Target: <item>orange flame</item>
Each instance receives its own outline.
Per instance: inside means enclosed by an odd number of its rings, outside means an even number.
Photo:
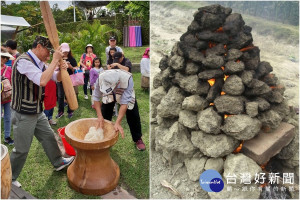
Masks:
[[[209,106],[213,106],[214,104],[215,103],[210,103]]]
[[[225,95],[226,93],[223,91],[221,91],[221,95]]]
[[[224,117],[225,120],[228,116],[229,117],[234,115],[229,115],[225,114]]]
[[[254,46],[253,44],[250,45],[244,48],[240,49],[241,52],[246,51],[255,47]]]
[[[209,48],[211,48],[217,45],[215,44],[217,43],[210,42],[209,43]]]
[[[264,183],[259,186],[262,187],[262,188],[267,186],[267,182]]]
[[[213,86],[215,82],[215,79],[213,78],[211,79],[209,79],[208,82],[210,85],[211,86]]]
[[[278,86],[270,86],[271,89],[281,89],[285,86],[281,85],[276,85]]]
[[[264,164],[263,163],[260,167],[263,169],[261,170],[265,170],[266,166],[268,163],[268,162]]]
[[[224,75],[224,81],[226,81],[226,79],[230,76],[228,75]]]
[[[225,68],[223,65],[221,68],[224,72]]]
[[[235,153],[239,153],[241,151],[244,141],[242,141],[239,146],[240,147],[238,147],[232,152]]]
[[[223,29],[223,27],[221,27],[217,29],[216,32],[224,32]]]

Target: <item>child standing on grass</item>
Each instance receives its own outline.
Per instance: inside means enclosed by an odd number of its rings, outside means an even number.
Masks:
[[[83,85],[84,93],[84,98],[87,99],[88,99],[87,91],[88,89],[88,83],[90,74],[90,70],[92,67],[93,63],[93,59],[97,57],[93,52],[94,48],[92,45],[93,44],[88,44],[85,49],[85,53],[81,55],[80,62],[81,68],[84,72],[84,87]],[[92,96],[92,91],[90,87],[90,93]],[[90,85],[91,87],[91,84]]]
[[[44,105],[44,112],[47,118],[50,125],[55,125],[58,123],[52,119],[53,117],[54,107],[56,107],[57,96],[56,91],[56,82],[50,79],[46,85],[45,88]],[[50,60],[50,56],[48,56],[45,62],[49,61]],[[47,64],[46,62],[47,67],[49,66],[48,62]],[[55,70],[57,71],[58,70],[58,66]]]
[[[11,103],[11,99],[4,100],[4,102],[1,98],[1,113],[3,113],[4,127],[4,143],[9,145],[13,145],[14,144],[14,140],[10,137],[11,131],[11,111],[10,107]],[[5,65],[5,64],[9,59],[13,57],[12,55],[7,52],[1,51],[1,81],[5,78],[9,80],[11,84],[11,80],[12,68]],[[3,111],[4,109],[4,113]]]
[[[54,107],[56,107],[57,96],[56,95],[56,84],[53,80],[49,80],[49,81],[45,87],[45,91],[44,104],[45,109],[44,112],[48,120],[50,125],[56,125],[57,123],[53,119],[52,120],[53,116]]]
[[[141,88],[145,90],[147,90],[149,89],[149,85],[150,69],[150,58],[149,56],[150,48],[146,48],[145,52],[140,63],[140,68],[142,76],[141,84]]]
[[[90,71],[90,84],[92,91],[93,93],[94,91],[94,87],[95,89],[94,85],[96,81],[98,78],[100,72],[104,70],[102,67],[102,64],[100,58],[97,57],[93,59],[93,63],[92,68]],[[93,109],[94,107],[94,102],[91,97],[92,107]]]

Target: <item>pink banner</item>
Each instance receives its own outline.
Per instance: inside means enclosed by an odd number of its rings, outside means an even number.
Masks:
[[[136,45],[136,41],[135,30],[135,26],[129,26],[129,43],[130,47],[135,47]]]

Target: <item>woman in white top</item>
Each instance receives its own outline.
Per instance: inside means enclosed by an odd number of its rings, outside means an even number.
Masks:
[[[146,48],[145,53],[144,53],[140,63],[140,67],[142,76],[141,87],[144,89],[149,89],[149,85],[150,69],[150,55],[149,57],[150,48]]]

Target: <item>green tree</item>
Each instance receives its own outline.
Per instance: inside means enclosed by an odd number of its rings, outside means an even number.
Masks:
[[[107,40],[108,42],[110,36],[113,35],[117,35],[118,37],[121,35],[120,31],[114,29],[107,25],[101,25],[99,21],[98,20],[94,20],[93,24],[87,23],[83,24],[78,32],[70,33],[60,33],[59,35],[60,39],[60,43],[65,42],[69,43],[72,51],[75,55],[80,55],[84,53],[85,48],[87,44],[92,44],[94,47],[94,53],[99,57],[105,52],[105,48],[107,45]]]
[[[114,11],[116,13],[122,13],[125,15],[129,15],[132,17],[136,17],[142,19],[143,22],[149,22],[149,1],[111,1],[107,6],[107,7],[110,11]]]
[[[32,48],[32,44],[36,37],[37,36],[41,34],[37,32],[35,32],[31,33],[29,29],[21,33],[17,34],[17,38],[16,38],[18,45],[18,51],[22,53],[22,52],[26,52],[28,50]],[[42,35],[45,35],[46,37],[46,33]]]
[[[79,30],[74,29],[74,33],[62,32],[58,32],[60,41],[60,44],[64,42],[69,43],[72,52],[77,59],[84,53],[85,48],[87,44],[93,44],[94,48],[94,53],[99,57],[105,52],[105,48],[109,39],[110,35],[117,35],[119,38],[121,34],[119,30],[114,29],[107,25],[101,25],[99,20],[95,20],[92,24],[85,22],[81,25]],[[20,51],[24,52],[31,48],[33,42],[35,37],[40,34],[36,32],[30,35],[28,29],[22,34],[18,34],[17,37],[18,46]]]
[[[65,20],[66,18],[67,22],[74,21],[73,6],[72,6],[68,7],[68,8],[64,10],[65,16]],[[84,19],[84,16],[82,12],[76,7],[75,8],[76,21],[80,21]]]
[[[124,23],[125,27],[127,25],[126,22],[130,16],[132,18],[137,18],[141,21],[142,33],[142,43],[145,44],[149,44],[149,37],[150,39],[149,32],[149,26],[150,28],[149,21],[149,1],[111,1],[107,6],[110,12],[115,13],[120,13],[123,15]],[[115,26],[119,28],[118,24]],[[124,25],[122,24],[121,28]]]
[[[51,11],[52,9],[52,13],[54,18],[56,22],[62,22],[60,21],[64,20],[64,16],[63,11],[59,8],[57,3],[53,5]]]
[[[57,4],[54,4],[52,8],[52,12],[54,17],[57,24],[65,23],[69,23],[74,21],[74,19],[73,6],[69,6],[67,9],[63,10],[59,9]],[[76,21],[80,21],[84,19],[84,16],[82,12],[76,6],[75,9]]]
[[[5,3],[1,3],[1,14],[6,15],[23,17],[30,25],[34,25],[39,23],[43,21],[41,15],[41,13],[39,3],[38,1],[21,1],[19,4],[13,3],[9,5]]]

